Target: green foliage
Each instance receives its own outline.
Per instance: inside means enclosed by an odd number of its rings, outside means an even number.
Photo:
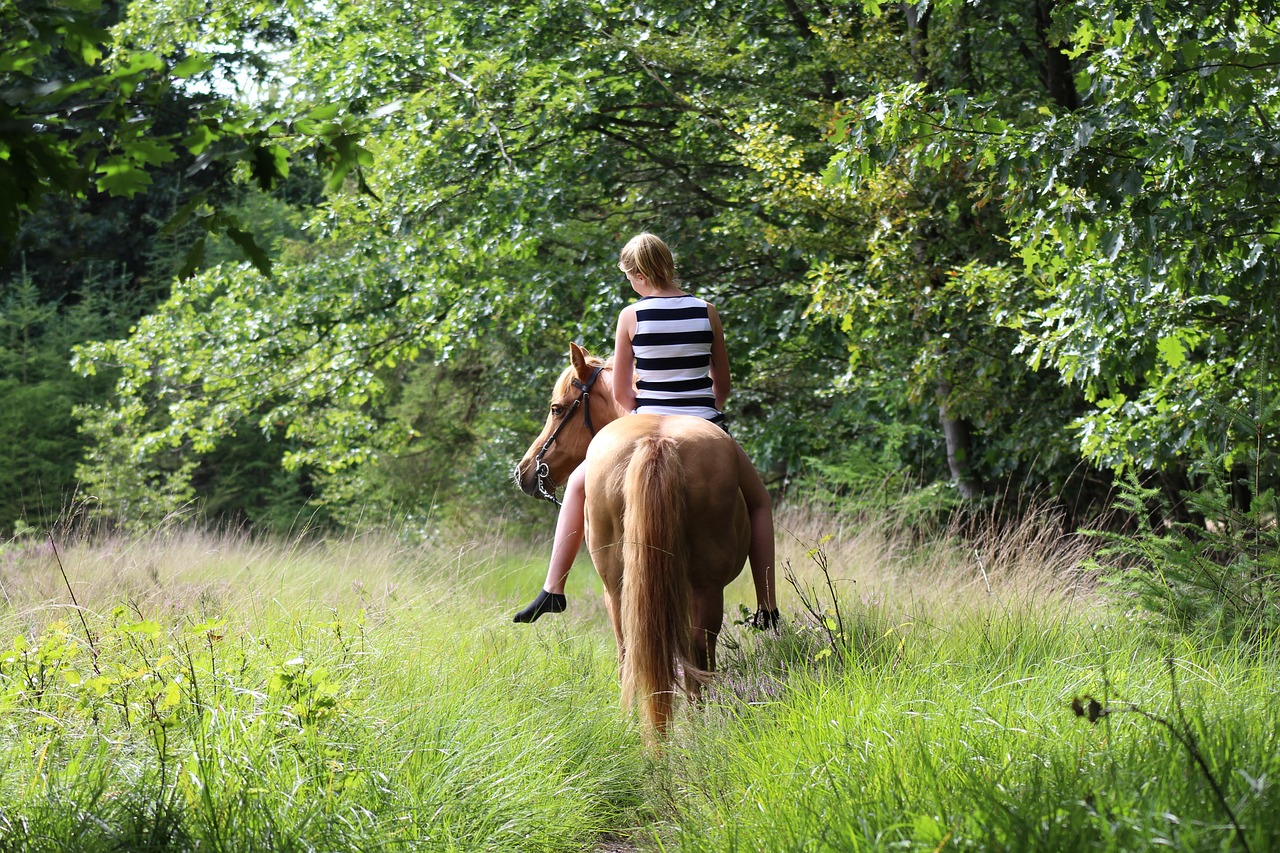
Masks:
[[[44,528],[67,509],[74,496],[75,483],[69,476],[82,448],[72,415],[75,395],[69,383],[46,382],[25,386],[13,379],[0,379],[0,396],[7,402],[0,414],[0,435],[7,437],[0,469],[0,529],[9,534],[18,519]]]
[[[1135,521],[1136,530],[1099,533],[1108,546],[1098,553],[1118,593],[1135,596],[1140,605],[1176,630],[1236,636],[1255,642],[1274,636],[1280,629],[1280,536],[1276,523],[1280,507],[1275,490],[1267,489],[1254,496],[1246,509],[1237,505],[1224,476],[1215,477],[1202,487],[1183,496],[1185,502],[1176,515],[1161,490],[1143,487],[1131,474],[1122,481],[1117,507]],[[1181,520],[1178,516],[1190,515],[1194,520]]]
[[[1063,86],[1034,91],[903,85],[864,100],[841,121],[842,151],[832,161],[827,174],[835,182],[872,187],[882,174],[962,175],[971,194],[955,202],[981,210],[999,203],[1007,220],[1011,259],[1019,258],[1018,286],[992,319],[1022,338],[1016,348],[1035,370],[1051,368],[1080,390],[1087,405],[1073,421],[1085,457],[1112,468],[1170,468],[1214,435],[1214,406],[1248,395],[1273,395],[1278,337],[1270,309],[1280,217],[1276,182],[1280,107],[1273,78],[1278,48],[1270,5],[1208,2],[1129,4],[1094,0],[1055,7],[1042,32],[1047,56],[1055,57]],[[969,7],[944,3],[938,13],[961,17]]]
[[[309,470],[289,470],[282,467],[281,460],[289,446],[281,431],[268,432],[243,426],[212,452],[202,458],[199,466],[191,470],[191,496],[201,516],[221,524],[248,524],[251,528],[286,536],[303,529],[319,530],[331,527],[331,518],[322,508],[311,504],[314,491]]]
[[[1041,81],[1054,53],[1037,42],[1032,3],[1002,3],[977,9],[964,3],[892,10],[872,24],[845,10],[814,26],[814,41],[846,56],[847,89],[827,114],[825,126],[798,133],[765,120],[745,124],[738,147],[747,163],[760,173],[772,212],[812,216],[811,224],[772,236],[802,252],[809,263],[804,282],[812,300],[811,311],[835,321],[846,336],[849,364],[840,388],[851,397],[876,397],[889,423],[929,424],[934,431],[926,464],[907,456],[898,463],[921,470],[925,482],[951,478],[971,497],[1009,483],[1046,485],[1058,492],[1077,472],[1078,453],[1060,427],[1071,418],[1079,396],[1049,373],[1032,371],[1015,351],[1020,338],[1011,320],[1028,300],[1030,288],[1007,254],[1008,225],[1002,208],[972,197],[972,186],[961,170],[897,141],[912,138],[906,129],[868,156],[861,138],[850,145],[846,130],[863,114],[884,123],[887,138],[900,128],[902,112],[928,93],[949,91],[1017,101],[1030,81]],[[937,423],[949,428],[952,471],[943,467]],[[842,50],[842,40],[857,32],[858,48]]]
[[[379,198],[337,190],[311,227],[322,241],[278,265],[269,283],[246,270],[222,267],[185,282],[127,340],[85,347],[77,365],[122,364],[117,403],[89,415],[94,454],[83,473],[111,511],[163,515],[191,498],[189,459],[206,456],[242,428],[285,431],[285,465],[309,469],[348,516],[363,513],[355,498],[418,508],[485,478],[494,486],[527,441],[549,385],[529,381],[559,366],[570,338],[607,353],[615,314],[627,296],[613,259],[626,233],[650,225],[673,236],[687,280],[724,307],[740,386],[741,437],[764,450],[762,463],[791,460],[823,430],[762,430],[777,407],[795,424],[830,405],[807,391],[827,384],[821,365],[843,360],[838,336],[813,331],[800,300],[774,279],[798,274],[801,266],[751,235],[736,182],[743,174],[725,171],[727,125],[717,108],[694,106],[703,81],[727,98],[737,71],[720,68],[705,81],[685,65],[706,60],[723,10],[673,8],[655,13],[671,37],[650,47],[689,92],[671,94],[667,83],[644,72],[651,20],[585,2],[580,25],[572,10],[522,7],[519,22],[495,23],[466,7],[334,11],[350,27],[300,3],[275,9],[282,75],[297,80],[291,95],[322,91],[330,104],[350,103],[380,118],[364,143],[376,158],[367,172]],[[165,56],[198,34],[250,31],[268,11],[229,4],[213,16],[185,14],[183,3],[139,5],[124,31]],[[466,381],[438,408],[480,415],[463,424],[437,423],[426,433],[404,409],[414,394],[403,378],[438,361]],[[751,11],[735,42],[793,28],[789,21]],[[416,458],[432,465],[416,496],[403,491]],[[439,446],[449,434],[463,443],[450,458]]]
[[[332,185],[352,176],[364,188],[363,171],[369,164],[369,153],[355,141],[363,126],[353,111],[340,115],[337,104],[292,104],[288,112],[237,109],[227,98],[193,93],[214,88],[216,62],[189,45],[163,55],[127,39],[127,29],[111,30],[118,6],[100,0],[66,0],[58,3],[18,2],[0,6],[0,36],[7,48],[0,69],[0,236],[5,245],[46,194],[80,198],[95,192],[130,199],[153,188],[153,174],[182,159],[189,173],[213,176],[200,191],[220,188],[237,171],[262,190],[270,190],[288,176],[292,158],[310,158],[321,165]],[[235,242],[253,265],[269,274],[271,259],[259,242],[229,210],[216,205],[206,208],[199,192],[168,219],[173,229],[194,222]],[[203,240],[197,239],[190,250],[184,270],[188,274],[202,263]]]
[[[26,276],[0,284],[0,397],[7,403],[0,411],[0,434],[6,438],[0,453],[0,531],[7,534],[18,520],[45,529],[77,504],[77,483],[73,475],[84,448],[73,413],[76,407],[97,396],[104,396],[109,386],[104,381],[87,382],[71,373],[68,363],[72,344],[88,338],[121,334],[137,309],[123,284],[110,278],[86,280],[84,292],[68,295],[65,303],[43,299],[34,281]]]
[[[1137,15],[1113,0],[932,5],[654,2],[638,8],[587,0],[490,8],[454,1],[427,6],[138,0],[111,30],[35,29],[5,101],[26,117],[14,145],[45,145],[70,172],[49,186],[93,200],[91,176],[123,200],[169,199],[145,210],[148,224],[167,223],[150,285],[170,295],[125,338],[83,346],[76,363],[85,374],[120,369],[114,400],[84,407],[89,453],[80,472],[108,514],[143,525],[198,500],[215,512],[281,520],[306,502],[338,520],[397,514],[426,529],[442,504],[479,497],[489,511],[505,510],[500,474],[521,449],[570,338],[607,352],[615,313],[630,296],[613,266],[619,244],[643,227],[672,239],[689,288],[715,302],[725,320],[735,381],[733,429],[761,467],[784,479],[808,458],[834,473],[862,454],[945,495],[951,480],[965,496],[1041,487],[1086,513],[1122,467],[1178,471],[1210,434],[1212,403],[1273,389],[1277,345],[1268,287],[1274,278],[1276,121],[1273,24],[1264,5],[1148,3]],[[83,94],[108,105],[90,128],[69,105]],[[290,493],[274,510],[246,497],[268,482]],[[71,63],[83,88],[61,87],[54,62]],[[233,201],[220,193],[237,181],[261,191]],[[298,241],[295,202],[315,209]],[[15,194],[11,212],[17,223],[35,203]],[[424,418],[408,410],[424,402],[451,418]],[[180,166],[194,187],[164,183]],[[253,475],[217,474],[226,459]],[[81,0],[77,21],[100,9]]]
[[[443,531],[470,526],[476,517],[500,515],[510,522],[533,514],[538,508],[511,489],[512,460],[523,452],[522,444],[538,428],[531,420],[538,412],[512,413],[501,406],[506,391],[485,378],[499,374],[500,365],[454,361],[434,364],[424,359],[395,372],[386,416],[408,436],[403,447],[355,468],[322,478],[326,505],[342,525],[350,530],[393,521],[396,528],[431,541]]]
[[[0,525],[7,528],[19,517],[44,526],[71,508],[85,442],[111,430],[77,434],[74,409],[99,407],[116,375],[115,365],[104,364],[88,382],[67,370],[72,347],[85,341],[119,339],[179,275],[186,277],[210,262],[246,257],[263,270],[298,236],[299,216],[288,205],[314,205],[318,197],[306,187],[313,173],[352,175],[367,153],[352,144],[353,116],[338,117],[336,106],[302,107],[284,128],[280,114],[238,114],[227,99],[213,96],[214,63],[182,49],[165,57],[137,48],[115,29],[118,4],[78,0],[59,4],[9,3],[0,14],[7,52],[0,68],[0,186],[0,262],[3,266],[0,380],[12,405],[3,416],[7,442],[0,468]],[[226,491],[211,504],[229,518],[271,515],[274,523],[286,527],[298,514],[297,488],[286,488],[273,508],[264,507],[261,492],[274,480],[282,480],[278,451],[265,479],[236,482],[235,467],[216,475],[217,458],[199,464],[167,459],[174,471],[138,471],[129,455],[119,459],[122,479],[135,478],[134,501],[148,504],[150,487],[159,482],[167,511],[183,507],[213,484]],[[225,454],[242,460],[256,450],[250,441]],[[108,507],[119,501],[117,493],[107,488]]]
[[[965,503],[955,488],[935,472],[934,479],[901,465],[901,459],[910,457],[900,445],[913,439],[909,431],[900,431],[874,456],[869,452],[875,437],[825,459],[815,458],[806,460],[806,466],[788,486],[788,493],[799,497],[808,506],[851,518],[890,518],[903,529],[936,529]]]
[[[1095,533],[1108,546],[1098,553],[1117,592],[1136,597],[1141,605],[1175,630],[1241,637],[1255,643],[1275,637],[1280,630],[1280,498],[1272,485],[1279,462],[1270,425],[1276,420],[1280,397],[1265,406],[1255,402],[1238,407],[1215,409],[1224,438],[1205,464],[1197,484],[1177,496],[1179,503],[1173,505],[1165,491],[1144,486],[1132,472],[1122,480],[1117,505],[1133,528]]]

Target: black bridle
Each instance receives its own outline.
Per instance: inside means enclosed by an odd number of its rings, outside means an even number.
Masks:
[[[583,408],[584,423],[591,436],[595,436],[595,429],[592,423],[589,405],[590,391],[604,367],[602,365],[594,368],[589,378],[584,383],[575,378],[571,384],[580,391],[578,397],[564,414],[552,433],[535,456],[535,471],[537,486],[540,496],[554,503],[558,506],[562,505],[554,493],[554,487],[550,490],[545,486],[549,473],[549,466],[542,459],[579,407]]]

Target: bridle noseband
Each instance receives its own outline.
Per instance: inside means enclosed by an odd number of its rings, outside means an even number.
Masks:
[[[561,502],[556,498],[553,489],[549,490],[545,485],[549,474],[549,466],[542,459],[579,407],[583,409],[585,425],[591,436],[595,435],[595,429],[592,423],[589,405],[590,391],[604,367],[602,365],[594,368],[589,378],[583,383],[576,378],[572,379],[572,385],[580,391],[579,395],[563,416],[552,433],[535,456],[535,470],[537,486],[540,496],[560,506]]]

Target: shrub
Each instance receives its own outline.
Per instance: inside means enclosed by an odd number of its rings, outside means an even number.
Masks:
[[[1133,519],[1137,531],[1090,531],[1106,543],[1097,555],[1113,590],[1136,597],[1141,606],[1178,631],[1208,631],[1254,641],[1276,634],[1280,627],[1280,499],[1273,484],[1277,461],[1264,425],[1274,420],[1276,404],[1253,415],[1231,412],[1232,423],[1251,439],[1239,443],[1244,452],[1218,454],[1199,488],[1181,495],[1179,507],[1158,489],[1145,487],[1131,471],[1121,480],[1118,506]]]

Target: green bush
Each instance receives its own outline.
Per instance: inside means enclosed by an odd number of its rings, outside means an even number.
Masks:
[[[1161,490],[1144,486],[1132,471],[1121,480],[1118,507],[1130,517],[1137,530],[1092,532],[1106,542],[1097,555],[1114,591],[1135,597],[1142,607],[1176,630],[1234,636],[1253,642],[1276,634],[1280,626],[1280,499],[1274,486],[1277,459],[1267,429],[1280,407],[1273,403],[1253,413],[1226,412],[1241,438],[1232,450],[1216,455],[1199,487],[1173,499]]]

